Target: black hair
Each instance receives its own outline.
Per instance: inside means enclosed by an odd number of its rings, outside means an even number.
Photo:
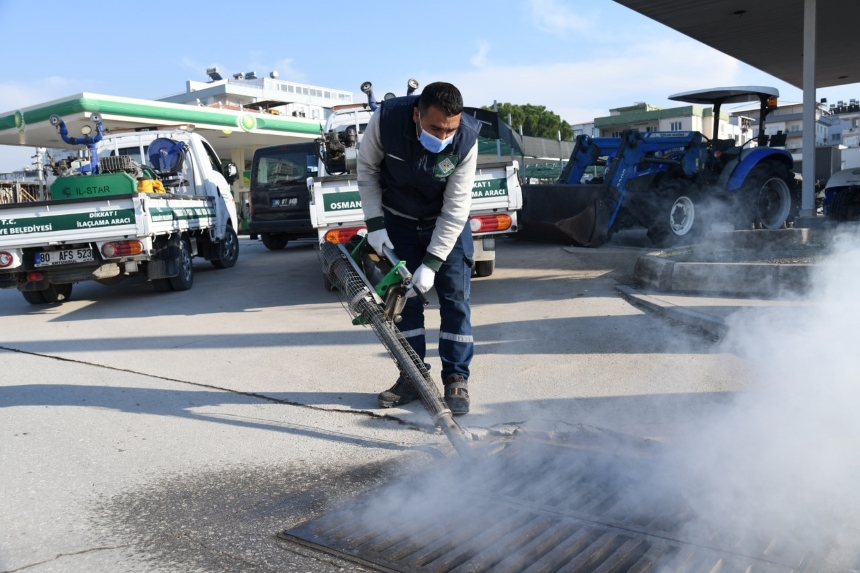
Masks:
[[[460,92],[454,85],[444,82],[435,82],[429,84],[423,89],[418,101],[418,105],[419,109],[422,113],[427,111],[431,106],[435,106],[442,110],[447,116],[452,116],[460,114],[463,108],[463,100]]]

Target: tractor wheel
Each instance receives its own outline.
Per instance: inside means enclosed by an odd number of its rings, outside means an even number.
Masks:
[[[789,176],[789,170],[782,164],[770,161],[761,163],[752,169],[747,177],[742,189],[743,198],[751,212],[753,223],[766,229],[779,229],[792,220],[796,211],[797,201],[795,189],[796,184],[793,178]]]
[[[837,223],[855,221],[860,220],[860,195],[857,188],[852,186],[841,190],[836,193],[831,208],[831,219]]]
[[[670,181],[659,190],[659,200],[657,204],[657,211],[648,230],[648,236],[657,246],[665,248],[690,243],[697,239],[704,227],[702,222],[701,207],[698,195],[692,192],[690,186],[682,181]]]
[[[217,245],[219,252],[219,257],[210,261],[215,268],[221,269],[233,267],[236,263],[239,255],[239,244],[238,237],[232,226],[228,225],[224,237]]]
[[[190,247],[187,240],[183,239],[179,242],[179,254],[177,262],[179,269],[178,275],[169,278],[170,284],[175,291],[184,291],[192,288],[194,275],[193,264]]]
[[[262,233],[261,238],[262,242],[267,249],[272,250],[280,250],[285,248],[289,240],[288,236],[282,233]]]
[[[72,283],[67,283],[65,284],[51,284],[46,290],[40,291],[40,292],[46,303],[60,303],[69,300],[72,290]]]

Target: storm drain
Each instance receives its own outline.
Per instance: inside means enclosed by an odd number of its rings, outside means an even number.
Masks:
[[[809,542],[756,528],[746,531],[724,523],[709,525],[698,518],[689,499],[663,481],[665,472],[655,473],[654,460],[531,443],[470,463],[448,460],[445,464],[381,488],[325,516],[280,533],[280,538],[321,550],[381,571],[532,572],[570,571],[575,572],[787,572],[818,571]]]

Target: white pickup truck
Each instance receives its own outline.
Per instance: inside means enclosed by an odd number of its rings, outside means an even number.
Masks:
[[[364,230],[364,216],[358,191],[355,165],[358,144],[372,112],[369,105],[357,104],[337,108],[327,121],[324,142],[320,142],[321,155],[317,176],[307,178],[311,224],[317,231],[320,242],[344,243],[357,233]],[[479,158],[472,195],[470,222],[474,243],[475,264],[474,273],[480,277],[491,276],[495,267],[495,236],[517,232],[517,210],[523,208],[517,161],[482,163]]]
[[[218,268],[232,267],[238,259],[237,216],[228,180],[236,176],[234,165],[223,166],[211,146],[200,135],[180,130],[112,134],[92,140],[89,151],[99,159],[70,169],[75,164],[64,160],[54,167],[59,175],[50,185],[51,198],[46,201],[0,205],[0,288],[17,288],[30,304],[59,303],[70,298],[73,283],[92,280],[112,285],[132,275],[143,275],[157,291],[186,290],[193,286],[193,257],[202,256]],[[61,119],[51,121],[65,130]]]

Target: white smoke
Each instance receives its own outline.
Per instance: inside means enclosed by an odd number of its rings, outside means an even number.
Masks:
[[[677,486],[700,517],[690,535],[706,535],[709,530],[732,530],[740,536],[761,533],[794,537],[797,541],[816,545],[814,536],[832,546],[818,550],[839,551],[831,543],[848,529],[856,541],[860,499],[857,478],[860,465],[860,353],[856,345],[860,321],[860,234],[844,231],[834,238],[832,254],[814,270],[811,293],[798,305],[765,315],[739,312],[733,316],[724,349],[747,358],[753,368],[748,389],[738,393],[733,405],[703,423],[700,430],[678,442],[670,468],[674,475],[669,480]]]
[[[728,335],[717,350],[745,358],[750,368],[736,371],[747,384],[729,403],[715,408],[692,429],[686,424],[682,435],[671,436],[661,445],[604,430],[572,426],[568,436],[555,431],[555,441],[570,443],[575,448],[541,448],[532,440],[506,463],[501,455],[460,463],[453,462],[375,493],[357,518],[369,528],[386,532],[380,539],[404,535],[422,548],[431,530],[454,532],[467,556],[474,529],[492,528],[500,518],[493,514],[533,503],[566,516],[584,515],[596,529],[616,519],[670,540],[780,563],[811,551],[815,571],[850,571],[860,555],[860,489],[856,485],[860,467],[860,359],[855,335],[860,329],[860,233],[846,230],[834,238],[832,252],[815,268],[811,293],[771,312],[733,314]],[[531,440],[542,437],[532,431]]]

